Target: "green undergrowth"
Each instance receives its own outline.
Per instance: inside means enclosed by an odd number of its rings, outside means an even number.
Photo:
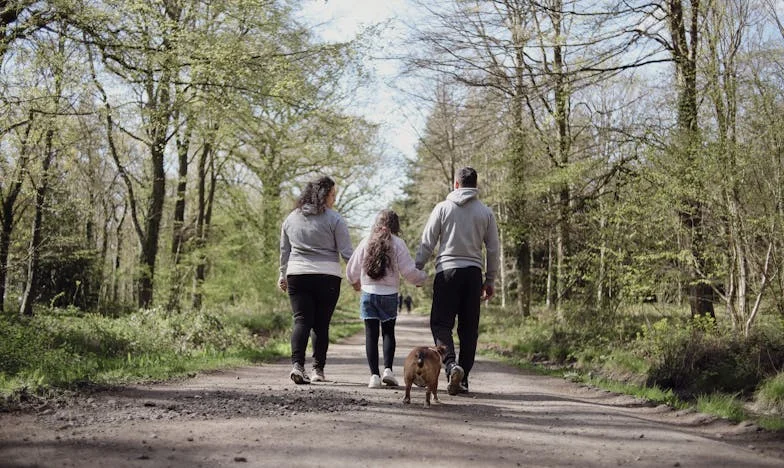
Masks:
[[[718,416],[733,422],[739,422],[745,420],[750,417],[742,401],[738,400],[738,395],[718,394],[712,394],[708,395],[700,395],[696,401],[696,409],[701,412]]]
[[[267,308],[240,306],[217,307],[207,311],[171,313],[161,309],[140,310],[127,313],[106,315],[84,312],[74,308],[37,310],[33,317],[21,317],[16,314],[0,314],[0,397],[8,402],[22,394],[43,394],[52,389],[72,389],[87,385],[113,385],[134,382],[160,381],[191,375],[197,372],[247,365],[278,359],[290,355],[291,312],[284,301],[280,306]],[[353,306],[340,305],[336,310],[330,331],[332,342],[356,333],[363,327]]]
[[[784,378],[780,372],[784,367],[784,324],[774,319],[761,320],[750,337],[741,337],[717,324],[710,318],[690,318],[687,311],[664,307],[618,311],[611,315],[594,312],[566,311],[558,315],[544,309],[534,311],[531,317],[514,316],[498,308],[483,308],[480,336],[480,352],[500,358],[511,364],[551,375],[556,375],[618,393],[632,395],[657,404],[666,404],[674,408],[692,408],[733,421],[751,419],[765,429],[781,430],[784,425]]]

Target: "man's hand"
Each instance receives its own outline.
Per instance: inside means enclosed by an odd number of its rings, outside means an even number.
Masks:
[[[491,285],[485,284],[482,288],[482,294],[481,299],[487,301],[489,301],[494,295],[494,287]]]
[[[280,288],[283,292],[287,292],[288,287],[287,282],[288,281],[284,278],[280,278],[278,284],[279,290]]]

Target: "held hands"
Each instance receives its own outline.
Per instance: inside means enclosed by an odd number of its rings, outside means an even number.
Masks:
[[[482,293],[481,300],[488,301],[494,296],[494,287],[491,285],[486,284],[482,286]]]
[[[356,281],[358,282],[352,284],[352,288],[353,287],[355,291],[360,291],[361,289],[361,283],[360,281]]]
[[[280,278],[278,284],[279,290],[280,288],[283,292],[287,292],[288,287],[287,282],[288,281],[284,278]]]

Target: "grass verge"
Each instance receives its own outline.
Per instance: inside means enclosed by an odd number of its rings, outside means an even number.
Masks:
[[[70,309],[50,309],[38,311],[34,317],[21,317],[16,314],[0,315],[0,403],[11,403],[26,394],[45,394],[51,390],[76,388],[87,385],[111,385],[160,381],[192,375],[198,372],[249,365],[282,358],[290,354],[291,313],[282,305],[278,310],[259,312],[257,308],[234,307],[211,311],[172,313],[159,309],[143,310],[112,317]],[[364,327],[353,308],[340,306],[336,310],[331,328],[331,342],[359,332]]]
[[[757,404],[749,404],[747,384],[760,368],[752,367],[761,351],[778,351],[779,332],[776,326],[769,328],[772,339],[755,339],[742,346],[734,339],[722,339],[713,323],[693,323],[675,315],[669,319],[658,316],[619,317],[601,320],[594,328],[585,315],[578,324],[555,316],[547,311],[538,311],[531,317],[524,318],[496,308],[483,308],[480,332],[480,353],[541,374],[561,377],[617,393],[629,395],[678,409],[688,408],[732,421],[751,420],[764,429],[779,431],[784,429],[784,373],[763,382],[756,393]],[[683,391],[710,387],[733,389],[699,394]],[[633,333],[634,322],[642,317],[638,325],[642,333]],[[676,366],[678,362],[686,364],[686,371]],[[614,321],[619,324],[611,328],[606,324]],[[705,356],[698,360],[694,356]]]

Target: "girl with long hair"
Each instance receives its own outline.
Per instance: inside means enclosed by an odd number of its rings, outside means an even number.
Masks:
[[[401,275],[409,283],[419,286],[427,280],[427,273],[417,269],[404,241],[399,237],[400,227],[398,215],[394,211],[386,209],[379,213],[369,235],[360,242],[347,264],[346,277],[356,290],[361,290],[360,305],[360,316],[365,322],[365,343],[367,359],[371,374],[369,388],[380,388],[383,383],[390,386],[399,385],[392,371],[396,343],[394,330],[397,316],[398,295]],[[381,329],[384,365],[383,378],[380,374],[378,349],[379,328]]]
[[[346,261],[351,257],[353,251],[347,225],[341,216],[333,209],[337,191],[334,180],[325,176],[307,184],[296,204],[295,208],[282,223],[280,243],[280,275],[278,283],[281,290],[288,293],[294,322],[291,339],[292,367],[289,378],[297,384],[303,384],[325,380],[324,369],[329,342],[329,326],[339,295],[342,274],[341,257]],[[313,368],[309,379],[304,370],[306,348],[311,335],[313,346]]]

